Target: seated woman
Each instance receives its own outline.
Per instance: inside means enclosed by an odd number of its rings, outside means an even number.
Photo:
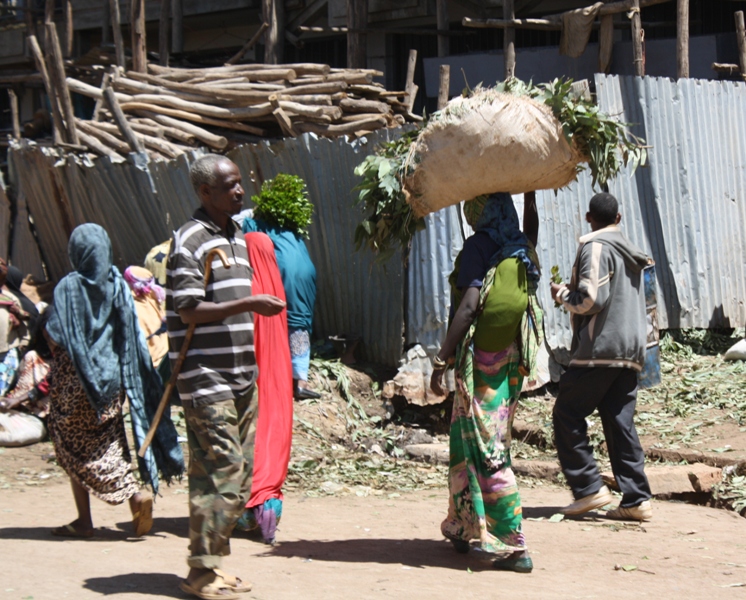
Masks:
[[[15,382],[23,353],[30,339],[30,326],[33,315],[24,309],[23,304],[20,297],[14,293],[8,281],[9,268],[3,259],[0,259],[0,398],[4,397],[12,388]],[[33,312],[37,312],[32,304]]]
[[[0,402],[0,446],[21,446],[39,442],[46,436],[45,421],[49,408],[49,384],[48,375],[52,359],[51,350],[47,342],[47,335],[44,329],[48,313],[43,313],[38,320],[36,333],[21,362],[19,371],[20,375],[15,386]]]
[[[40,315],[36,325],[36,331],[20,364],[18,380],[13,388],[0,403],[0,409],[18,409],[35,415],[44,420],[48,413],[48,402],[49,386],[48,375],[53,358],[45,328],[49,312],[45,312]]]
[[[443,395],[442,378],[448,363],[455,356],[456,393],[453,406],[450,437],[449,502],[448,516],[441,524],[441,531],[459,553],[469,552],[471,539],[478,539],[481,551],[493,553],[510,553],[510,557],[495,561],[494,568],[529,573],[533,567],[521,526],[522,513],[519,493],[510,458],[511,429],[524,376],[532,378],[536,353],[541,342],[541,311],[535,296],[539,275],[538,261],[533,246],[518,226],[518,218],[510,195],[500,193],[481,197],[465,203],[464,214],[475,232],[465,243],[450,280],[457,308],[440,351],[434,360],[431,388],[438,395]]]

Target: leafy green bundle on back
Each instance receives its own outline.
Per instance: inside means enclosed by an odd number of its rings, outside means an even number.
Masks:
[[[271,226],[288,229],[302,237],[308,238],[308,229],[310,225],[313,211],[313,204],[309,201],[307,187],[302,178],[294,175],[279,173],[275,178],[266,180],[263,184],[259,195],[252,196],[252,201],[255,205],[254,217],[262,220]]]

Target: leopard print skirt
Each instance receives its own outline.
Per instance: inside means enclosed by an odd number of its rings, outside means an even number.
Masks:
[[[110,504],[120,504],[140,490],[132,471],[132,462],[126,437],[122,408],[124,400],[124,390],[117,400],[113,402],[99,418],[90,403],[83,387],[78,378],[71,357],[59,346],[56,350],[50,374],[51,382],[48,427],[50,437],[54,445],[57,462],[69,476],[94,495]]]

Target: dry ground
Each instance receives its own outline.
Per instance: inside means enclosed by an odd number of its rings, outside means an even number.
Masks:
[[[478,552],[458,556],[438,532],[447,504],[446,467],[413,463],[396,458],[411,437],[443,436],[448,407],[435,407],[428,413],[409,413],[399,405],[391,423],[381,426],[392,416],[377,394],[375,372],[350,371],[346,394],[332,367],[321,365],[315,385],[325,391],[323,400],[296,403],[294,442],[284,515],[275,549],[238,536],[225,566],[256,585],[246,599],[410,598],[415,599],[512,597],[517,598],[746,598],[746,520],[729,511],[669,502],[654,502],[654,520],[645,526],[616,524],[599,517],[553,522],[558,508],[570,501],[568,490],[537,480],[524,480],[522,488],[526,532],[536,567],[531,575],[495,572]],[[99,534],[91,541],[62,540],[49,536],[49,529],[74,519],[74,506],[65,474],[46,457],[54,451],[47,441],[27,448],[0,450],[0,600],[119,598],[186,598],[177,585],[186,572],[187,496],[183,483],[165,488],[157,502],[154,532],[142,540],[131,538],[128,510],[94,501],[93,512]],[[741,460],[746,454],[746,364],[724,364],[709,340],[702,338],[700,345],[668,346],[663,363],[664,385],[640,394],[638,425],[646,442],[665,448],[695,449]],[[540,426],[551,440],[548,419],[552,397],[525,399],[518,417]],[[516,442],[515,455],[524,458],[551,457],[553,450]],[[744,498],[746,487],[739,482],[734,498]]]
[[[569,498],[567,490],[535,481],[522,487],[526,530],[536,568],[531,576],[497,572],[475,551],[466,556],[456,554],[440,535],[439,526],[448,502],[444,485],[420,492],[375,492],[362,488],[323,497],[309,497],[299,492],[289,493],[275,549],[241,537],[236,538],[225,566],[256,585],[246,599],[288,599],[407,598],[416,599],[508,597],[538,599],[563,598],[672,598],[746,598],[746,575],[746,520],[731,512],[671,502],[654,502],[654,520],[645,526],[619,524],[594,516],[579,520],[549,521]],[[2,488],[0,494],[0,564],[4,565],[0,582],[0,600],[117,598],[123,600],[147,598],[186,598],[177,585],[186,572],[187,496],[183,484],[166,487],[157,502],[154,531],[144,539],[132,539],[128,511],[124,506],[112,507],[97,501],[92,505],[98,535],[92,540],[62,540],[48,535],[51,528],[72,520],[74,507],[65,476],[59,476],[58,468],[43,461],[48,444],[7,450],[0,457]]]

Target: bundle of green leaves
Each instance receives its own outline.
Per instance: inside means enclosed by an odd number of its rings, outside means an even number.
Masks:
[[[415,129],[405,133],[399,139],[381,145],[359,165],[355,169],[355,175],[362,177],[362,183],[354,189],[360,191],[355,204],[361,204],[367,214],[356,229],[355,236],[356,249],[367,248],[376,253],[376,262],[385,263],[400,249],[408,250],[414,234],[425,227],[424,219],[415,217],[410,205],[406,203],[402,190],[402,179],[404,175],[405,160],[411,145],[416,139],[420,130]]]
[[[603,186],[619,172],[623,166],[630,164],[633,171],[647,160],[647,151],[644,141],[629,133],[627,124],[603,113],[596,104],[572,92],[572,80],[556,79],[549,83],[536,86],[514,78],[496,85],[494,91],[520,96],[527,96],[550,107],[563,128],[567,142],[587,158],[594,186]],[[415,233],[424,228],[424,220],[415,217],[403,194],[402,185],[407,169],[417,164],[417,155],[410,156],[411,147],[427,123],[419,128],[405,133],[397,140],[381,145],[355,169],[355,174],[363,178],[355,190],[360,191],[356,203],[362,205],[366,214],[355,232],[356,249],[368,248],[376,253],[378,262],[385,262],[399,250],[408,251]],[[431,116],[431,120],[446,119],[455,116],[448,111],[441,111]],[[472,95],[484,90],[478,87],[473,90],[466,90],[464,95]],[[578,170],[586,168],[581,164]]]
[[[283,173],[279,173],[272,179],[266,180],[263,184],[259,195],[252,196],[252,201],[255,205],[254,216],[272,226],[288,229],[302,237],[308,238],[308,229],[310,225],[313,211],[313,204],[309,201],[307,187],[303,179],[297,176]]]

